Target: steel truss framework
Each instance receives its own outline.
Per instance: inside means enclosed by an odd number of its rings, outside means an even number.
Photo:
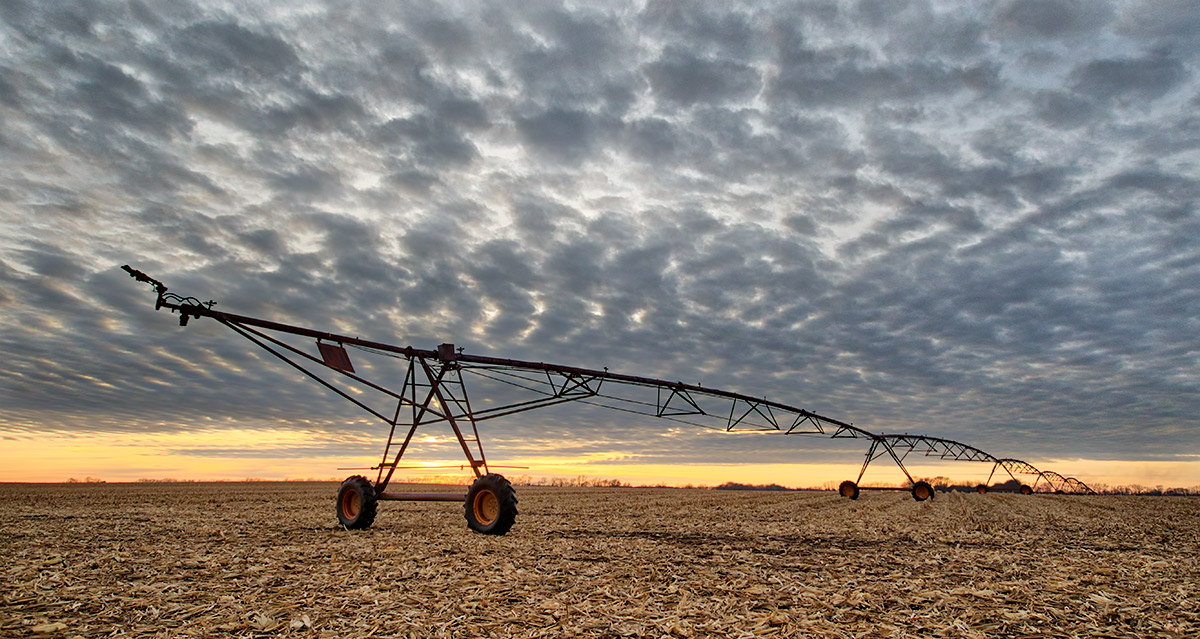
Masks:
[[[1036,475],[1031,492],[1043,481],[1055,492],[1094,492],[1081,481],[1038,469],[1020,460],[998,458],[975,447],[945,438],[908,434],[879,434],[796,406],[700,385],[568,366],[467,354],[447,343],[433,350],[399,346],[213,310],[214,302],[176,295],[160,282],[133,268],[123,267],[134,279],[151,284],[157,293],[155,308],[179,313],[181,327],[193,318],[210,317],[389,426],[389,434],[379,463],[370,469],[377,472],[373,485],[379,499],[450,499],[443,493],[426,494],[385,492],[419,428],[442,423],[448,425],[477,479],[491,472],[478,432],[479,422],[573,401],[725,432],[760,432],[862,439],[871,442],[858,477],[854,484],[853,498],[870,463],[886,455],[896,464],[911,485],[919,484],[905,468],[905,460],[915,454],[947,460],[993,463],[989,484],[997,469],[1003,469],[1014,481],[1018,475]],[[398,391],[355,370],[346,347],[401,360],[404,375]],[[468,376],[508,390],[518,399],[473,407],[467,393]],[[286,339],[284,335],[316,340],[316,355]],[[386,400],[382,406],[363,400],[364,389]]]
[[[1053,471],[1042,471],[1021,460],[1006,458],[995,460],[992,473],[998,468],[1002,468],[1013,478],[1018,474],[1035,476],[1035,480],[1030,490],[1037,490],[1039,483],[1044,481],[1053,492],[1060,493],[1086,493],[1091,494],[1095,491],[1081,481],[1073,477],[1065,477]],[[992,475],[988,475],[990,480]]]

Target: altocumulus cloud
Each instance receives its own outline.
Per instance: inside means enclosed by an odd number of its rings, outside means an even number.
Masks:
[[[131,262],[186,294],[218,299],[223,309],[425,347],[447,340],[479,352],[696,381],[800,404],[873,430],[922,432],[960,439],[998,453],[1160,459],[1196,452],[1200,441],[1200,285],[1198,13],[1191,2],[944,2],[624,3],[599,7],[496,3],[52,3],[9,0],[0,5],[0,428],[10,432],[176,432],[201,427],[292,427],[312,430],[321,450],[361,450],[362,422],[209,321],[181,329],[149,308],[150,294],[117,269]],[[499,448],[518,454],[533,442],[556,442],[568,454],[601,446],[655,459],[764,460],[754,445],[715,438],[654,438],[665,426],[585,413],[505,424]]]

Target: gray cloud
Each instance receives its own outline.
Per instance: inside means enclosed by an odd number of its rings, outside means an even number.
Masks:
[[[1045,38],[1060,38],[1092,32],[1108,23],[1113,17],[1112,7],[1101,4],[1091,5],[1070,0],[1012,0],[998,3],[995,10],[995,21],[1001,29],[1012,32],[1017,36],[1029,36]]]
[[[685,106],[698,103],[725,102],[732,100],[744,100],[754,96],[760,90],[761,80],[758,71],[750,66],[719,60],[708,60],[692,57],[683,51],[669,51],[647,68],[647,76],[654,93],[667,102]]]
[[[1185,79],[1188,74],[1181,61],[1158,55],[1149,57],[1094,60],[1080,66],[1074,71],[1072,88],[1083,94],[1100,99],[1131,100],[1151,100],[1161,97]]]
[[[574,11],[551,5],[318,6],[295,14],[253,4],[232,8],[111,2],[42,5],[18,1],[0,4],[0,37],[14,43],[0,54],[0,293],[0,431],[186,432],[196,428],[301,428],[319,440],[289,453],[360,451],[377,440],[378,425],[346,414],[349,407],[211,321],[182,327],[150,307],[152,295],[117,269],[126,262],[225,310],[423,347],[449,340],[476,352],[701,382],[803,405],[875,430],[929,432],[1009,456],[1167,458],[1200,445],[1196,336],[1200,330],[1200,220],[1197,216],[1196,17],[1189,3],[1089,5],[1066,2],[792,4],[654,3]],[[499,454],[525,454],[550,441],[565,454],[599,447],[646,459],[739,460],[843,455],[831,442],[769,445],[753,439],[657,437],[669,425],[569,406],[494,427]],[[392,363],[352,354],[367,369],[389,375]]]
[[[252,30],[234,22],[204,21],[186,27],[177,32],[175,42],[180,51],[191,64],[210,69],[215,77],[231,75],[238,79],[269,78],[288,73],[300,65],[300,60],[292,46],[275,35]]]
[[[554,109],[518,120],[517,127],[526,143],[537,153],[544,153],[554,160],[576,161],[591,155],[598,127],[589,113],[581,111]]]

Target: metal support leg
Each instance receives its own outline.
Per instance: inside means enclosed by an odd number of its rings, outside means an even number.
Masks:
[[[873,439],[870,447],[867,453],[863,464],[855,484],[860,484],[867,468],[869,464],[874,458],[875,452],[880,442],[876,439]]]

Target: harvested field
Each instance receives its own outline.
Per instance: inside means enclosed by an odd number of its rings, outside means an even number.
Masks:
[[[374,528],[354,533],[335,527],[333,483],[224,483],[208,484],[0,485],[0,500],[7,519],[0,542],[4,591],[0,607],[0,637],[110,637],[627,636],[636,637],[749,636],[910,637],[1197,637],[1200,628],[1200,499],[952,493],[921,504],[902,493],[866,493],[855,503],[831,493],[782,493],[656,489],[518,488],[521,514],[511,534],[492,538],[467,531],[460,504],[383,502]]]

